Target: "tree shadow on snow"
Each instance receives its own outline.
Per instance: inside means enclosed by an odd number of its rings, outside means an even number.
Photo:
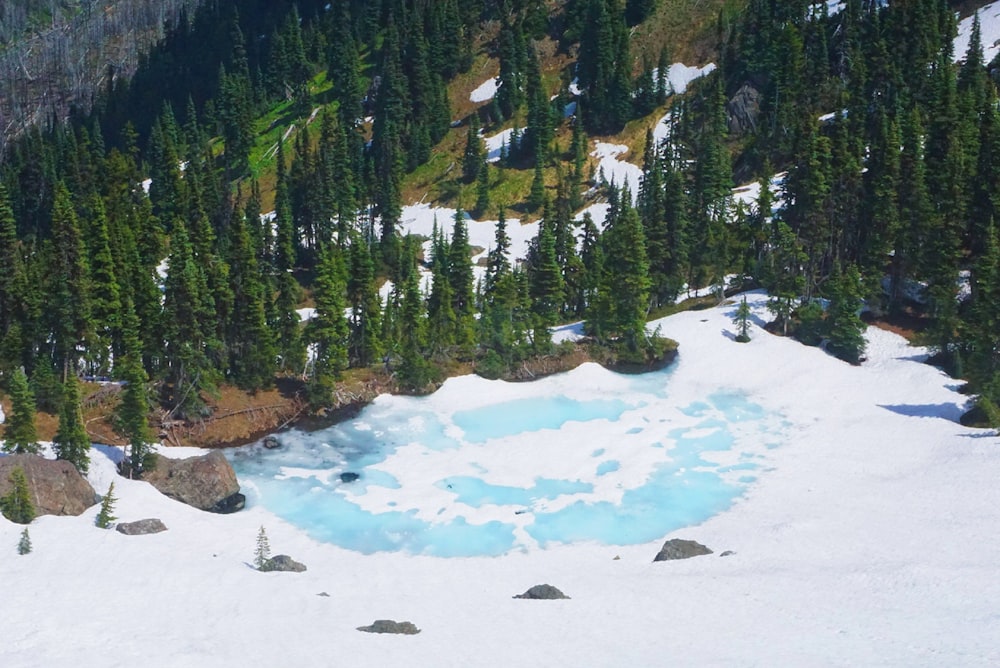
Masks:
[[[954,404],[944,403],[939,404],[930,404],[910,405],[906,404],[896,405],[880,405],[880,407],[903,416],[912,417],[937,418],[948,420],[954,422],[958,422],[963,412],[959,407]]]

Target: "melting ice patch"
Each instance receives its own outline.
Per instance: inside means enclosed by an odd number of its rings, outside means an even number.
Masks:
[[[789,424],[735,389],[720,389],[689,405],[677,406],[670,401],[670,370],[635,376],[616,375],[593,365],[524,385],[466,377],[449,380],[439,392],[428,397],[380,397],[355,419],[312,433],[294,431],[281,434],[282,448],[268,451],[258,444],[228,452],[252,505],[259,504],[319,539],[361,552],[399,551],[445,557],[494,555],[583,540],[615,545],[649,542],[677,529],[703,521],[730,506],[754,480]]]

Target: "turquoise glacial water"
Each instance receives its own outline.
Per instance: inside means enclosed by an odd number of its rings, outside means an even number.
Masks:
[[[720,390],[686,406],[673,406],[669,399],[669,373],[628,377],[629,389],[617,396],[583,400],[560,395],[498,402],[477,409],[435,413],[422,398],[400,399],[367,407],[357,418],[314,433],[293,431],[278,435],[284,447],[271,451],[254,444],[228,453],[251,504],[259,504],[320,540],[365,553],[398,551],[444,557],[493,556],[520,549],[586,541],[612,545],[645,543],[704,520],[728,508],[756,479],[765,456],[742,447],[736,452],[737,434],[758,433],[761,453],[778,443],[785,423],[738,392]],[[562,441],[557,471],[547,471],[533,459],[509,465],[506,453],[541,447],[562,430],[576,426],[571,440]],[[415,482],[407,482],[408,467],[424,461],[441,459],[441,470],[431,467]],[[510,484],[510,470],[530,472],[524,485]],[[421,456],[398,461],[402,448],[420,447]],[[629,463],[638,456],[646,472],[637,476]],[[728,453],[725,466],[713,462],[711,453]],[[357,472],[359,479],[343,483],[340,473]],[[500,464],[505,476],[489,469]]]

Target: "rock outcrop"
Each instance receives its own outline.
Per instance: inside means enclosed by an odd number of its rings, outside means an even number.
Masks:
[[[697,556],[712,554],[712,550],[701,544],[690,540],[676,539],[672,539],[665,542],[659,553],[654,558],[654,562],[670,560],[686,559]]]
[[[570,598],[554,586],[547,584],[540,584],[532,587],[522,594],[513,596],[513,598],[520,599],[551,600],[564,599]]]
[[[127,535],[147,535],[162,532],[167,530],[167,528],[160,519],[154,518],[149,518],[132,522],[116,524],[115,528],[118,532]]]
[[[51,460],[35,455],[17,454],[0,457],[0,497],[7,495],[11,490],[10,474],[13,469],[19,467],[24,471],[33,504],[37,515],[68,515],[77,516],[100,501],[92,486],[76,469],[72,464],[64,460]]]
[[[245,502],[245,497],[239,493],[239,484],[232,466],[221,452],[217,450],[203,456],[181,459],[172,459],[155,454],[155,466],[143,473],[143,479],[151,484],[164,495],[201,510],[223,513],[234,512],[242,508]]]
[[[761,93],[749,83],[744,83],[738,90],[732,99],[727,103],[728,128],[731,135],[739,136],[755,132],[760,113]]]
[[[357,627],[357,630],[370,633],[379,633],[402,634],[413,635],[421,632],[413,623],[408,621],[398,622],[391,620],[376,620],[372,625]]]
[[[296,561],[287,555],[277,555],[268,559],[261,565],[260,570],[268,572],[304,572],[308,568],[303,564]]]

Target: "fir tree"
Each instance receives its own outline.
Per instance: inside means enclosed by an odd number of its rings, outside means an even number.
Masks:
[[[463,179],[468,183],[472,183],[478,179],[480,170],[483,166],[484,152],[483,139],[479,136],[478,117],[475,113],[470,116],[468,124],[468,130],[466,140],[466,147],[463,155],[462,168]]]
[[[344,276],[345,270],[340,250],[335,246],[329,245],[321,251],[314,292],[316,311],[307,328],[308,339],[315,345],[315,358],[308,386],[309,402],[314,406],[322,406],[329,403],[336,382],[348,364],[348,324],[344,315],[346,286]]]
[[[27,526],[25,527],[20,535],[20,537],[17,548],[18,554],[23,555],[29,554],[32,550],[32,545]]]
[[[150,408],[147,387],[148,377],[141,361],[141,348],[137,336],[138,322],[130,303],[127,302],[124,316],[125,344],[124,358],[121,363],[123,386],[121,397],[121,401],[116,408],[116,416],[119,429],[128,441],[128,456],[123,464],[130,476],[139,476],[152,462],[152,441],[147,418]]]
[[[63,395],[59,417],[59,425],[58,430],[53,440],[57,459],[69,461],[81,474],[86,474],[89,468],[91,442],[85,428],[80,401],[79,382],[75,374],[71,374],[63,385]]]
[[[747,302],[746,296],[743,297],[736,311],[733,321],[737,328],[738,332],[735,341],[745,343],[750,341],[749,330],[749,325],[751,314],[751,310]]]
[[[114,494],[114,483],[112,482],[102,500],[99,512],[95,519],[95,526],[104,529],[108,529],[118,518],[113,515],[114,509],[114,505],[117,500]]]
[[[474,280],[471,262],[472,253],[469,241],[464,211],[458,209],[455,215],[451,242],[448,248],[447,272],[451,295],[456,328],[454,338],[456,344],[468,350],[475,343],[475,315]]]
[[[8,390],[10,395],[12,407],[4,426],[4,438],[3,447],[4,451],[15,454],[22,453],[35,454],[39,452],[35,422],[35,401],[23,369],[17,367],[10,378]]]
[[[831,299],[828,313],[829,325],[829,334],[828,349],[839,358],[853,364],[860,364],[866,345],[863,335],[866,327],[859,315],[862,304],[861,296],[862,292],[861,278],[856,267],[852,265],[846,272],[836,272],[831,281]]]
[[[270,547],[268,537],[266,533],[265,528],[261,526],[257,536],[253,562],[254,566],[257,570],[263,571],[267,570],[268,563],[270,559]]]
[[[9,473],[9,480],[12,486],[8,494],[0,498],[0,512],[10,521],[21,524],[28,524],[36,517],[36,512],[23,468],[17,465]]]

